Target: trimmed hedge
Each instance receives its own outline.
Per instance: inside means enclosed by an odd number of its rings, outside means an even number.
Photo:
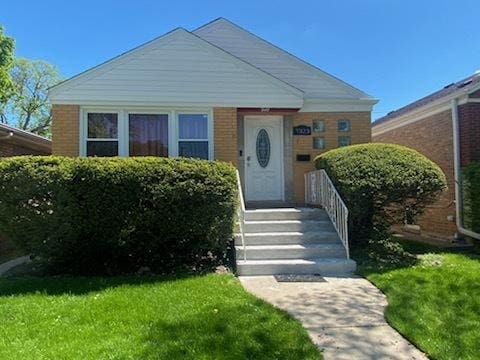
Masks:
[[[350,237],[354,243],[363,242],[372,239],[384,240],[388,235],[388,230],[393,223],[402,221],[405,215],[405,210],[408,209],[410,214],[419,215],[426,205],[434,201],[438,194],[446,188],[446,179],[441,169],[433,162],[413,149],[397,145],[376,143],[372,143],[338,148],[322,154],[315,159],[316,168],[326,170],[345,201],[349,209],[349,223]]]
[[[465,222],[468,228],[475,232],[480,233],[480,163],[470,163],[466,168],[463,169],[464,180],[464,200]]]
[[[198,270],[209,265],[216,265],[224,259],[232,238],[237,198],[236,176],[234,167],[225,163],[188,159],[144,158],[73,158],[51,157],[17,157],[0,160],[0,230],[21,248],[38,256],[50,273],[85,274],[83,275],[130,273],[147,268],[156,273],[169,273],[181,270]]]

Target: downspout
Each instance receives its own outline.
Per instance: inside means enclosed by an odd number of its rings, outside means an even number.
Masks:
[[[480,240],[480,234],[467,229],[463,227],[463,215],[462,211],[463,205],[463,199],[461,186],[462,182],[461,177],[461,169],[460,146],[459,121],[458,116],[458,99],[454,98],[451,102],[452,119],[453,139],[454,161],[454,176],[455,190],[456,224],[458,233]]]

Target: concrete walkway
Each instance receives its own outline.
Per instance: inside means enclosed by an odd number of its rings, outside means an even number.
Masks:
[[[313,340],[323,352],[325,359],[346,359],[350,360],[371,359],[428,359],[417,349],[386,323],[383,315],[384,309],[387,304],[385,296],[374,286],[366,280],[358,277],[340,278],[325,278],[326,282],[302,283],[277,282],[273,276],[261,276],[257,277],[240,277],[240,281],[247,291],[287,311],[296,318],[301,321]]]

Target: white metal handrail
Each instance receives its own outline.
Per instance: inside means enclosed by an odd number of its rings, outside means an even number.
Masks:
[[[305,203],[308,205],[315,205],[323,207],[333,224],[346,251],[347,258],[350,259],[348,237],[348,209],[332,182],[325,170],[317,170],[305,173]]]
[[[238,170],[236,172],[238,190],[239,198],[239,204],[237,208],[237,214],[238,220],[237,225],[238,223],[239,234],[241,238],[241,242],[243,249],[243,260],[246,260],[246,249],[244,236],[245,209],[245,205],[241,183],[240,176]]]

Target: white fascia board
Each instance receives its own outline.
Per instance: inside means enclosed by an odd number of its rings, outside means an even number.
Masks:
[[[373,106],[379,101],[375,99],[359,99],[361,100],[353,99],[305,99],[303,107],[298,112],[368,112],[372,111]]]
[[[259,97],[258,102],[236,102],[232,103],[212,102],[193,103],[185,102],[166,102],[164,103],[156,101],[143,101],[139,102],[125,101],[80,101],[65,99],[67,100],[60,99],[51,101],[52,104],[63,105],[98,106],[107,106],[146,107],[179,108],[183,108],[187,107],[196,108],[233,107],[240,108],[302,108],[304,102],[302,99],[294,100],[288,102],[284,101],[280,102],[267,101],[263,101]]]
[[[461,92],[456,92],[450,95],[430,103],[392,119],[378,124],[372,124],[372,136],[377,136],[389,131],[414,123],[428,117],[451,109],[451,100],[457,98],[458,100],[458,106],[470,102],[468,95],[480,89],[480,84],[476,84],[476,85]]]

